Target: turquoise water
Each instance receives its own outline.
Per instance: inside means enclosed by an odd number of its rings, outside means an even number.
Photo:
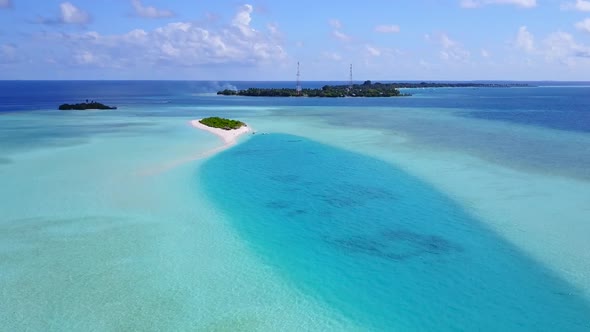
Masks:
[[[342,319],[336,320],[330,309],[316,304],[304,295],[294,292],[252,255],[232,229],[224,226],[222,214],[206,203],[206,196],[191,179],[203,160],[198,158],[202,153],[220,145],[217,137],[191,127],[186,119],[138,118],[126,109],[116,114],[96,112],[86,113],[36,112],[2,115],[0,130],[4,136],[2,152],[11,157],[0,168],[0,331],[183,331],[206,330],[220,331],[283,330],[342,330]]]
[[[0,330],[14,331],[133,330],[315,331],[384,330],[588,330],[590,291],[590,184],[589,87],[572,86],[507,89],[458,89],[418,90],[413,97],[376,99],[224,98],[209,94],[222,86],[288,86],[279,82],[0,82]],[[211,156],[222,144],[216,136],[192,128],[188,121],[213,115],[243,120],[259,133],[241,138],[239,144],[218,155]],[[58,112],[55,106],[88,98],[118,106],[118,111]]]
[[[271,134],[257,136],[234,148],[217,155],[204,164],[198,176],[211,200],[229,216],[230,221],[253,249],[295,286],[335,308],[367,328],[376,330],[483,331],[587,331],[590,327],[590,306],[575,290],[488,229],[446,196],[423,182],[383,162],[291,135]]]

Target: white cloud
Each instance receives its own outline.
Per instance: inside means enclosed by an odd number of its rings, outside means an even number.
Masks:
[[[334,30],[332,33],[333,36],[337,39],[344,42],[348,42],[352,40],[351,36],[348,35],[338,30]]]
[[[15,61],[17,57],[17,49],[15,45],[11,44],[2,44],[4,45],[0,45],[0,64],[6,63],[10,63]]]
[[[562,10],[570,10],[583,11],[587,12],[590,11],[590,1],[584,0],[576,0],[576,2],[570,2],[562,4],[561,7]]]
[[[444,60],[458,61],[463,62],[467,60],[470,56],[469,52],[463,49],[444,49],[439,52],[440,58]]]
[[[333,28],[331,35],[336,39],[343,42],[349,42],[353,39],[352,38],[351,36],[341,31],[343,25],[340,20],[335,19],[331,19],[328,21],[329,25]]]
[[[585,20],[578,22],[575,25],[577,29],[590,33],[590,18],[586,18]]]
[[[219,64],[246,64],[255,65],[263,63],[280,63],[287,57],[280,40],[274,37],[278,29],[258,31],[251,28],[251,20],[252,6],[241,6],[229,24],[219,26],[217,29],[208,29],[195,22],[177,22],[168,24],[150,31],[136,29],[124,34],[112,35],[105,35],[95,32],[72,34],[57,33],[46,35],[45,40],[53,46],[58,45],[64,51],[60,59],[56,59],[61,63],[68,64],[72,59],[74,63],[81,65],[104,67],[151,67],[156,65],[183,66],[193,66]]]
[[[537,5],[536,0],[461,0],[460,5],[463,8],[475,8],[482,7],[488,5],[513,5],[524,8],[532,8]]]
[[[166,18],[173,17],[174,13],[168,10],[159,9],[152,6],[144,6],[140,0],[131,0],[136,15],[141,17],[150,18]]]
[[[518,31],[514,44],[517,48],[521,49],[527,52],[533,52],[535,49],[534,40],[534,36],[528,31],[526,26],[521,26]]]
[[[331,61],[339,62],[342,60],[342,56],[339,54],[335,52],[326,52],[322,53],[322,55],[323,58]]]
[[[329,19],[329,24],[332,28],[337,29],[341,29],[343,25],[342,24],[339,20],[335,19],[331,19],[330,21]]]
[[[179,49],[174,46],[170,42],[166,42],[160,46],[160,49],[163,55],[167,57],[172,57],[170,58],[178,57],[181,53],[180,49]]]
[[[481,49],[480,52],[481,56],[484,58],[489,58],[491,55],[489,51],[485,49]]]
[[[60,22],[66,24],[78,24],[82,25],[86,24],[90,22],[90,18],[89,14],[82,10],[78,8],[69,2],[65,2],[60,4],[60,12],[61,10]]]
[[[554,32],[547,37],[543,42],[544,46],[544,52],[545,58],[549,61],[556,61],[568,65],[575,65],[577,59],[581,58],[584,59],[590,59],[590,47],[576,42],[573,36],[564,32]]]
[[[267,23],[267,28],[272,35],[279,36],[281,35],[278,25],[274,23],[269,23],[268,25]]]
[[[76,63],[82,65],[96,64],[100,64],[100,62],[98,58],[92,53],[88,51],[77,51],[73,56]]]
[[[524,26],[519,28],[514,44],[516,48],[523,50],[530,54],[531,56],[543,58],[548,62],[553,63],[557,63],[572,66],[576,65],[578,61],[586,61],[590,65],[590,47],[575,41],[574,37],[569,33],[558,31],[550,34],[537,45],[533,36]],[[534,63],[535,58],[528,59]]]
[[[282,41],[284,37],[283,34],[280,29],[278,24],[276,23],[269,23],[266,25],[267,31],[268,29],[269,34],[273,39]]]
[[[250,25],[252,19],[251,15],[253,11],[253,6],[249,4],[245,4],[239,8],[239,9],[232,22],[233,26],[237,27],[241,31],[243,35],[247,36],[251,36],[255,34],[255,31]]]
[[[366,45],[366,49],[367,53],[371,56],[376,57],[380,56],[382,54],[381,50],[375,47],[370,45]]]
[[[397,25],[379,25],[375,27],[375,31],[381,33],[396,33],[400,32],[400,27]]]
[[[12,1],[10,0],[0,0],[0,8],[12,8]]]
[[[443,33],[439,35],[439,41],[442,46],[446,49],[454,47],[458,44],[457,43],[449,38],[448,35],[447,35]]]
[[[440,58],[447,61],[454,61],[463,62],[467,61],[470,57],[470,52],[463,48],[461,44],[456,41],[452,40],[448,35],[444,33],[440,33],[433,36],[429,35],[425,35],[425,39],[434,43],[441,47],[439,54]]]

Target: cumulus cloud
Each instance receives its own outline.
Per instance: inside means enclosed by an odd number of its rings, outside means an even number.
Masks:
[[[590,12],[590,1],[586,0],[577,0],[574,2],[570,2],[564,3],[561,5],[561,9],[564,10],[572,10]]]
[[[96,65],[100,67],[105,67],[107,66],[107,62],[105,62],[106,59],[96,55],[90,51],[86,50],[81,50],[83,51],[77,51],[73,54],[73,58],[76,64],[81,65]]]
[[[489,58],[491,55],[489,51],[485,49],[481,49],[480,51],[480,55],[484,58]]]
[[[381,56],[382,52],[381,50],[375,47],[370,45],[366,45],[366,50],[368,55],[375,57]]]
[[[251,15],[253,11],[253,6],[249,4],[244,4],[246,5],[241,6],[234,18],[232,22],[233,26],[237,27],[244,35],[248,36],[252,36],[255,32],[255,31],[250,25],[252,19]]]
[[[571,34],[559,31],[549,34],[546,38],[542,39],[540,43],[536,44],[534,36],[528,30],[525,26],[520,27],[514,42],[514,46],[518,49],[524,50],[532,56],[543,58],[548,62],[558,63],[572,66],[581,60],[586,61],[590,60],[590,47],[581,43],[577,42]]]
[[[338,30],[333,30],[332,32],[332,36],[337,39],[344,42],[348,42],[352,40],[352,37],[349,35],[342,32]]]
[[[0,0],[0,8],[12,8],[13,5],[11,0]]]
[[[86,12],[69,2],[64,2],[60,4],[60,13],[58,17],[54,18],[40,18],[37,22],[44,24],[61,24],[84,25],[90,23],[91,19],[90,15]]]
[[[375,31],[381,33],[396,33],[400,32],[400,27],[397,25],[379,25],[375,27]]]
[[[441,45],[446,49],[455,47],[457,44],[458,43],[448,37],[449,36],[443,33],[438,36],[438,39]]]
[[[330,19],[329,22],[330,26],[334,28],[335,29],[340,29],[342,28],[342,24],[339,20],[335,19]]]
[[[69,2],[65,2],[60,4],[60,10],[61,12],[60,21],[65,24],[79,24],[83,25],[90,22],[90,18],[89,14],[82,10],[78,8]]]
[[[547,37],[543,42],[544,48],[543,52],[547,61],[557,61],[564,64],[570,65],[574,65],[577,58],[590,59],[590,47],[576,42],[572,35],[564,32],[554,32]]]
[[[112,35],[104,35],[97,32],[75,33],[71,34],[57,33],[50,34],[43,37],[48,43],[60,45],[66,50],[71,50],[75,52],[64,52],[78,65],[105,67],[120,67],[166,65],[175,66],[191,66],[221,64],[256,64],[264,62],[279,62],[287,58],[280,42],[271,31],[258,31],[252,28],[251,23],[252,6],[246,5],[239,8],[231,22],[214,30],[205,28],[194,22],[178,22],[170,23],[150,31],[135,29],[124,34]],[[63,58],[62,63],[67,63],[71,60]]]
[[[156,8],[152,6],[144,6],[140,0],[131,0],[136,15],[140,17],[149,18],[167,18],[175,16],[172,11],[161,9]]]
[[[586,18],[585,20],[578,22],[575,25],[577,29],[590,33],[590,18]]]
[[[536,0],[461,0],[460,5],[463,8],[475,8],[482,7],[488,5],[513,5],[524,8],[532,8],[537,5]]]
[[[523,50],[527,52],[533,52],[535,49],[534,41],[534,37],[528,30],[526,26],[521,26],[518,31],[517,35],[515,39],[514,44],[517,48]]]
[[[328,21],[328,23],[333,29],[331,33],[332,37],[333,37],[338,40],[344,42],[348,42],[352,41],[352,37],[346,33],[342,32],[343,25],[340,20],[334,19],[332,19]]]
[[[268,25],[267,23],[267,28],[271,35],[275,36],[276,37],[281,37],[282,35],[279,29],[279,28],[278,24],[274,23],[269,23]]]
[[[440,33],[433,36],[427,34],[426,37],[425,35],[426,40],[430,41],[440,46],[439,55],[441,59],[449,61],[454,61],[463,62],[467,61],[470,57],[470,52],[463,48],[463,47],[460,43],[456,41],[451,39],[448,35],[444,33]]]

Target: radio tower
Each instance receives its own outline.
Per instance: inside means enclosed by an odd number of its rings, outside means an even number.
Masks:
[[[300,77],[300,64],[298,61],[297,66],[297,72],[296,85],[296,89],[297,95],[301,95],[302,90],[301,86]]]
[[[354,65],[350,64],[350,69],[349,86],[349,90],[352,90],[353,88],[353,66]]]

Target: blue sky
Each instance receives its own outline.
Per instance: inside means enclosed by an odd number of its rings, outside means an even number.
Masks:
[[[0,79],[178,79],[201,80],[294,80],[297,60],[301,63],[302,80],[347,80],[349,64],[353,64],[355,80],[583,80],[590,81],[590,0],[376,0],[354,1],[335,0],[313,1],[308,0],[286,1],[254,0],[250,1],[160,0],[0,0]]]

